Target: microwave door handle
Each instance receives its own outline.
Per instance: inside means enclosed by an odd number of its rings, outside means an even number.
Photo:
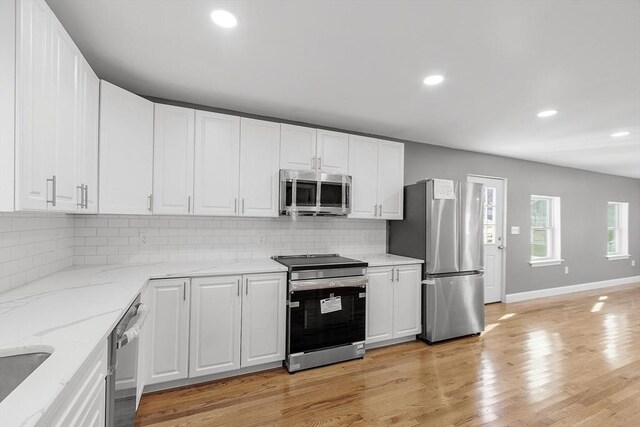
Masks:
[[[294,178],[292,180],[292,194],[291,207],[295,207],[296,206],[297,196],[297,180],[298,179]]]
[[[322,187],[321,174],[317,172],[316,192],[316,208],[319,209],[321,208],[321,195]]]

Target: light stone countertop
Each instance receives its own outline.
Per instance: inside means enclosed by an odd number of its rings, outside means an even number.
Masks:
[[[287,272],[285,267],[270,259],[257,259],[184,263],[154,263],[73,267],[4,293],[0,294],[0,356],[38,351],[49,351],[52,355],[0,403],[0,423],[3,427],[24,426],[34,426],[52,406],[64,388],[99,344],[105,340],[124,313],[150,279],[283,272]]]

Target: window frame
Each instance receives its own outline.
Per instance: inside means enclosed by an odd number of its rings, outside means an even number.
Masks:
[[[606,241],[606,258],[610,260],[628,259],[630,256],[628,248],[628,236],[629,232],[628,219],[628,211],[629,203],[625,202],[620,202],[608,201],[607,205],[606,224],[607,228]],[[608,208],[613,205],[616,209],[616,225],[613,227],[609,227]],[[609,252],[609,230],[615,230],[615,236],[616,248],[615,252]]]
[[[529,214],[530,220],[530,240],[529,244],[530,250],[530,258],[529,262],[532,267],[558,265],[564,261],[561,257],[561,198],[556,196],[530,195],[530,209]],[[531,218],[531,205],[534,200],[544,200],[547,204],[547,227],[534,227]],[[543,257],[534,256],[531,251],[531,247],[533,243],[533,232],[536,230],[547,230],[547,255]]]

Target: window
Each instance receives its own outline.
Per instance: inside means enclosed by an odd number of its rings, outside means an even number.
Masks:
[[[608,202],[607,211],[607,257],[610,259],[625,259],[629,257],[628,250],[628,203],[614,202]]]
[[[531,229],[530,244],[530,252],[531,256],[530,263],[533,266],[555,265],[562,262],[561,255],[560,202],[560,197],[555,197],[531,195],[530,216]]]
[[[495,216],[496,212],[496,188],[484,186],[484,193],[484,244],[495,244],[496,226],[496,220]]]

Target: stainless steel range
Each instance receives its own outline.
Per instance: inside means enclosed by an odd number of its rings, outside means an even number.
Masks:
[[[365,325],[367,273],[368,263],[334,254],[318,254],[316,255],[284,256],[272,257],[278,262],[288,267],[288,280],[287,343],[285,364],[288,371],[292,372],[352,359],[361,358],[365,355]]]

